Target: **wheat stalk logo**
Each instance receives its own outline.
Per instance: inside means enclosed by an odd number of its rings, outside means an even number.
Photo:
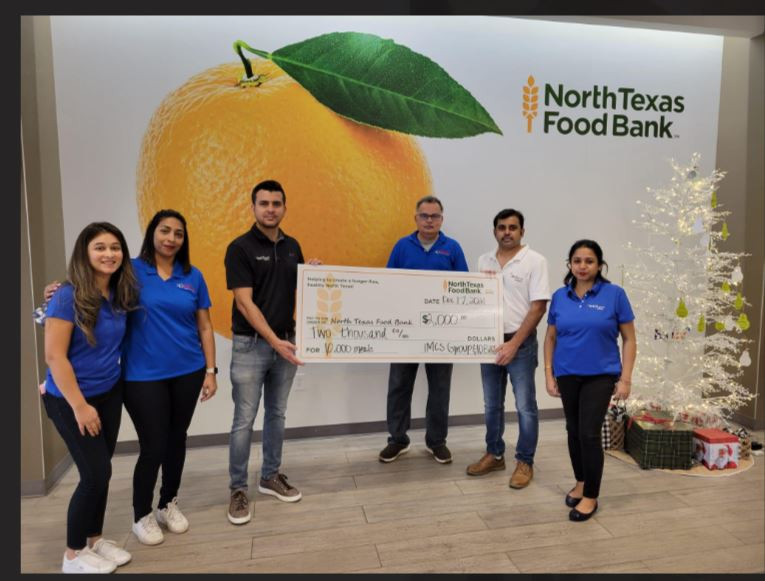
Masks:
[[[523,86],[523,115],[527,120],[527,132],[532,133],[532,121],[537,116],[538,102],[538,95],[539,87],[535,85],[535,81],[534,77],[530,75],[528,78],[527,85]]]
[[[333,335],[341,330],[341,325],[337,322],[332,321],[333,317],[336,321],[341,317],[342,297],[342,290],[336,287],[336,282],[331,273],[325,279],[325,288],[321,288],[317,289],[317,316],[319,320],[324,322],[318,325],[317,329],[325,338],[325,352],[327,357],[331,356],[333,344]]]

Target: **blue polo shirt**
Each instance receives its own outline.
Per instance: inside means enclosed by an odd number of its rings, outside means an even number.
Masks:
[[[619,325],[631,321],[635,318],[625,291],[615,284],[598,281],[580,300],[571,286],[563,286],[553,294],[548,314],[547,323],[556,327],[556,342],[553,358],[553,373],[556,377],[566,375],[581,375],[620,374],[622,369],[617,339],[619,332]]]
[[[56,318],[72,322],[74,326],[67,353],[80,389],[84,397],[92,397],[109,391],[121,377],[120,352],[126,330],[126,313],[113,310],[109,301],[103,298],[93,332],[96,343],[92,347],[87,341],[85,334],[75,323],[74,290],[70,284],[63,284],[54,294],[47,305],[46,318]],[[63,397],[48,368],[46,376],[46,392],[57,397]]]
[[[156,268],[140,258],[133,258],[132,263],[140,286],[139,307],[128,315],[128,326],[123,353],[124,378],[128,381],[154,381],[178,376],[194,372],[205,366],[205,360],[199,336],[196,318],[196,310],[209,308],[211,304],[207,287],[201,272],[193,266],[188,274],[184,274],[182,264],[175,262],[171,277],[165,281],[158,274]]]
[[[461,247],[457,241],[446,236],[442,232],[438,232],[438,238],[427,252],[419,240],[416,231],[410,235],[400,239],[393,248],[387,264],[388,268],[418,269],[423,270],[468,271],[468,267]]]

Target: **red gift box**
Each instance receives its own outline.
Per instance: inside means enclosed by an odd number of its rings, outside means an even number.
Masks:
[[[740,442],[737,436],[716,428],[696,428],[693,432],[694,457],[711,470],[733,468],[737,468],[739,463],[739,456]]]

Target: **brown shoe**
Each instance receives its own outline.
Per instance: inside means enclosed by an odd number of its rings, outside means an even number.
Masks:
[[[479,461],[468,466],[466,470],[466,474],[473,476],[479,476],[487,474],[492,471],[499,470],[504,470],[506,467],[504,457],[497,459],[493,454],[486,452]]]
[[[527,487],[533,477],[533,466],[519,460],[509,482],[509,487],[516,489]]]
[[[265,494],[275,496],[279,499],[285,502],[297,502],[302,498],[302,494],[293,486],[288,483],[286,474],[277,473],[269,479],[260,479],[258,487],[259,492]]]
[[[231,492],[229,509],[227,515],[230,522],[237,525],[246,523],[251,520],[251,514],[249,506],[249,500],[246,491],[242,489],[237,489]]]

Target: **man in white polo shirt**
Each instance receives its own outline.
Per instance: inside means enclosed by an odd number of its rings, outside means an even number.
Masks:
[[[538,362],[538,348],[536,328],[546,310],[550,295],[546,258],[521,243],[524,232],[524,218],[521,212],[513,209],[504,209],[495,216],[493,233],[498,243],[497,248],[480,256],[478,262],[478,271],[494,273],[501,272],[503,277],[504,343],[497,348],[495,364],[480,364],[484,397],[486,432],[486,452],[481,459],[467,467],[467,475],[480,476],[495,470],[505,469],[504,451],[505,399],[508,376],[512,385],[518,416],[519,433],[515,453],[516,467],[509,481],[510,488],[525,488],[533,478],[533,462],[538,439],[538,410],[536,398],[535,372]]]

